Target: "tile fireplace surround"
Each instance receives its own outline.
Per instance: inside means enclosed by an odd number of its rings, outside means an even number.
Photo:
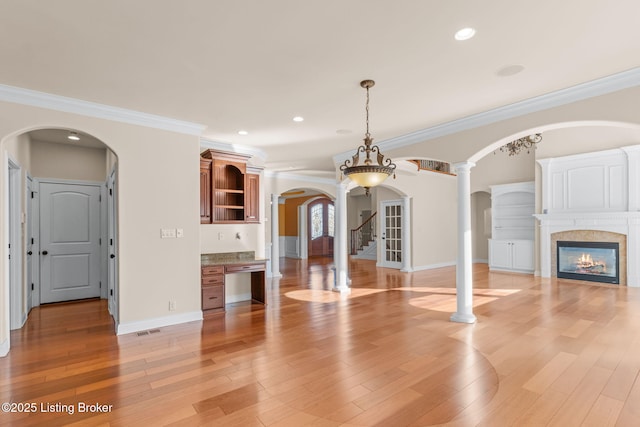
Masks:
[[[640,287],[640,174],[640,145],[618,149],[558,158],[537,160],[542,170],[542,214],[535,215],[539,223],[540,276],[545,277],[557,277],[556,253],[557,241],[619,242],[620,272],[620,286]]]

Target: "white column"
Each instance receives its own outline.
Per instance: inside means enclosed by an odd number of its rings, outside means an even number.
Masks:
[[[473,312],[472,244],[471,217],[470,169],[476,165],[472,162],[462,162],[454,165],[457,174],[458,202],[458,243],[456,277],[457,310],[450,318],[451,321],[464,323],[476,323],[476,318]]]
[[[350,293],[348,274],[348,251],[347,220],[347,190],[345,184],[337,183],[337,196],[335,202],[335,229],[334,248],[335,282],[333,291],[337,292],[346,293]]]
[[[272,277],[282,277],[279,268],[279,256],[280,258],[279,249],[279,198],[278,194],[271,194],[271,239],[272,243],[271,248],[271,273]]]
[[[411,240],[410,217],[410,196],[403,196],[402,201],[402,241],[402,265],[401,272],[412,272],[411,253]]]

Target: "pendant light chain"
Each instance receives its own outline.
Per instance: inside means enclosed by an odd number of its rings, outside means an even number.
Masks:
[[[366,89],[366,109],[365,107],[366,115],[366,132],[365,134],[366,138],[370,138],[369,125],[369,86],[367,86]]]

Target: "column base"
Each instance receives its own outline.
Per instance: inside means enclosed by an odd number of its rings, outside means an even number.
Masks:
[[[351,288],[347,287],[334,287],[333,289],[332,287],[332,292],[336,292],[344,295],[348,295],[351,294]]]
[[[472,323],[476,323],[477,319],[475,315],[471,314],[460,313],[456,312],[451,315],[450,320],[450,321],[454,322],[472,324]]]

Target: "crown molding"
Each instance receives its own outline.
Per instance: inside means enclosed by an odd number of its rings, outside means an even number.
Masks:
[[[265,170],[265,177],[269,178],[288,179],[306,182],[317,183],[321,184],[334,185],[338,184],[335,179],[316,177],[286,172],[281,172]]]
[[[202,134],[206,126],[199,124],[174,119],[106,105],[27,89],[0,84],[0,101],[26,105],[85,116],[164,130],[185,134],[198,136]]]
[[[400,136],[382,141],[377,144],[380,149],[387,151],[412,145],[448,135],[536,112],[564,105],[640,85],[640,66],[629,70],[598,79],[576,85],[540,96],[535,97],[441,124]],[[352,151],[337,154],[333,157],[334,163],[339,164],[352,156]]]
[[[238,145],[234,144],[211,140],[204,138],[200,138],[200,147],[207,149],[211,149],[230,152],[251,155],[252,157],[256,157],[266,161],[268,155],[262,150],[254,147]]]

